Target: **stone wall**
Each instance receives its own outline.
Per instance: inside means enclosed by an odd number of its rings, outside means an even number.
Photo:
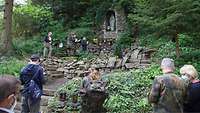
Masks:
[[[87,70],[91,67],[94,67],[99,69],[102,74],[108,73],[112,71],[117,69],[126,70],[132,69],[145,68],[149,66],[150,66],[151,61],[150,58],[151,55],[154,50],[142,48],[133,48],[131,49],[126,51],[126,53],[124,53],[123,58],[118,58],[114,56],[110,53],[100,53],[98,57],[98,58],[91,59],[79,61],[75,59],[61,60],[56,58],[45,61],[43,64],[46,70],[48,78],[53,79],[57,78],[61,78],[65,77],[69,79],[71,79],[75,77],[83,77],[87,74]]]

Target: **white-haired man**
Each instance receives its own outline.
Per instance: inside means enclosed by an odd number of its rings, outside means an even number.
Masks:
[[[164,75],[158,76],[154,79],[153,85],[152,83],[152,88],[149,94],[148,99],[151,104],[152,104],[153,108],[153,113],[183,113],[183,104],[185,99],[186,93],[186,87],[183,80],[179,77],[173,73],[175,69],[174,62],[172,59],[168,58],[164,58],[161,63],[161,67],[163,74]]]

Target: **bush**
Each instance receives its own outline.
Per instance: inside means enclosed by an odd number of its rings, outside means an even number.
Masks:
[[[108,88],[109,93],[110,97],[105,105],[109,111],[110,112],[122,112],[141,113],[150,113],[151,109],[151,108],[147,101],[147,94],[149,91],[149,87],[151,86],[152,80],[155,76],[160,74],[162,72],[158,69],[160,68],[156,65],[152,65],[150,68],[143,70],[133,70],[128,72],[114,73],[108,75],[104,77],[104,79],[108,79],[110,82]]]
[[[43,45],[42,40],[44,40],[38,37],[32,37],[32,39],[27,39],[23,38],[15,39],[13,41],[13,45],[15,50],[18,55],[27,55],[37,53],[42,54],[43,49]]]
[[[0,59],[0,68],[1,66],[0,71],[0,75],[7,74],[14,75],[15,76],[19,76],[19,73],[22,67],[25,66],[25,61],[20,60],[15,58],[7,58],[9,59],[4,59],[2,62]]]
[[[15,36],[31,36],[36,34],[41,31],[47,27],[50,21],[52,21],[52,17],[53,15],[51,11],[50,12],[50,8],[36,5],[28,4],[26,5],[22,5],[18,6],[14,9],[14,13],[13,15]]]
[[[72,102],[72,96],[76,95],[77,93],[78,95],[79,88],[81,84],[81,80],[80,78],[76,78],[74,79],[73,79],[62,86],[57,90],[55,97],[48,101],[48,108],[49,108],[51,112],[58,112],[56,111],[60,110],[59,107],[59,103],[58,98],[59,100],[59,94],[62,93],[66,93],[67,95],[67,102],[66,104],[67,106],[61,110],[67,111],[71,111],[73,109],[71,108]],[[79,103],[80,102],[80,98],[78,98]]]
[[[124,33],[120,34],[119,39],[118,37],[113,46],[114,48],[114,53],[116,56],[120,56],[120,54],[121,54],[123,49],[130,47],[133,43],[133,39],[129,34],[128,32]]]

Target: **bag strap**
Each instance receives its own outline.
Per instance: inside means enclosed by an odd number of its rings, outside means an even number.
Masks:
[[[34,79],[39,71],[40,68],[38,66],[38,68],[34,75],[31,79],[32,81]]]

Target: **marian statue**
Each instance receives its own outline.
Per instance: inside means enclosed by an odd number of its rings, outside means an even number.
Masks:
[[[109,23],[110,21],[110,27],[111,31],[114,31],[115,29],[115,22],[116,24],[115,16],[112,14],[110,17]]]

